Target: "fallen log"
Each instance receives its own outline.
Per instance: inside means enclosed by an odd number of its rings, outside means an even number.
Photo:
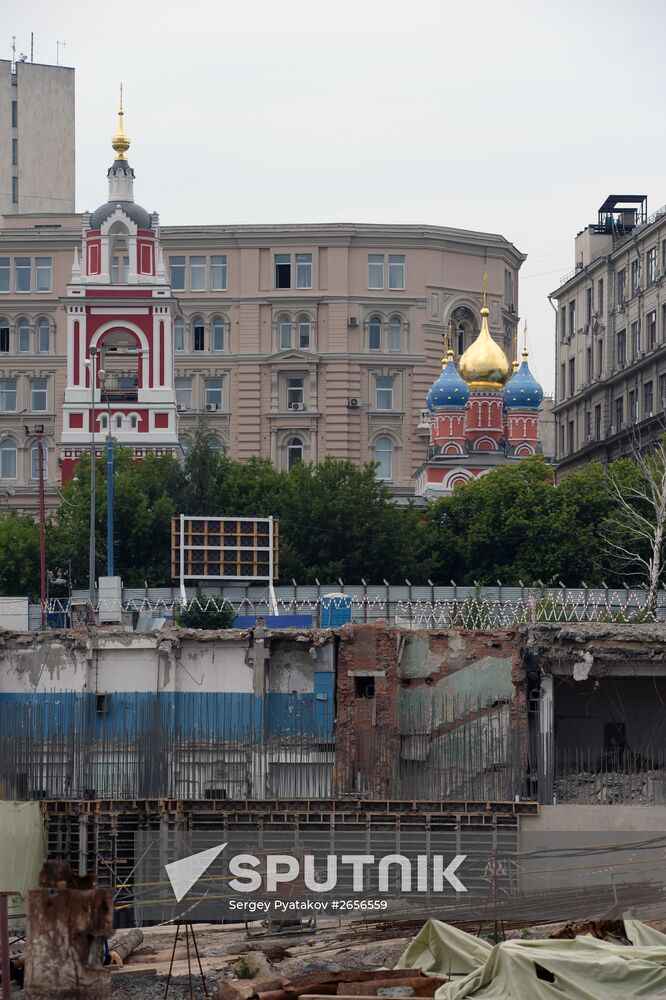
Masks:
[[[139,947],[143,943],[144,937],[142,930],[135,928],[129,931],[126,935],[116,937],[109,943],[109,950],[110,964],[118,966],[122,966],[129,955]]]

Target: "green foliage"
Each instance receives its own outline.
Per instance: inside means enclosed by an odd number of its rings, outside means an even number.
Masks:
[[[252,979],[256,977],[258,973],[258,970],[252,970],[249,965],[246,959],[242,958],[235,969],[235,974],[238,979]]]
[[[200,629],[231,629],[236,614],[233,606],[220,595],[212,599],[204,594],[198,586],[195,599],[189,603],[187,607],[183,609],[177,617],[177,624],[187,628]]]
[[[31,517],[17,515],[13,513],[0,518],[0,594],[4,596],[27,596],[34,598],[39,595],[40,583],[39,527]]]

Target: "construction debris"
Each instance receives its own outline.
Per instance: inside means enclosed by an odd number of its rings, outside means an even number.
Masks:
[[[133,952],[143,943],[144,937],[143,933],[139,928],[134,928],[125,935],[114,938],[109,944],[109,954],[110,964],[117,966],[122,966],[126,958]]]

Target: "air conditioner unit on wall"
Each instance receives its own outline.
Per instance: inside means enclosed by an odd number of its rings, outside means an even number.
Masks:
[[[185,404],[179,403],[176,404],[177,410],[179,412],[183,412],[187,410],[188,408]]]
[[[358,318],[356,317],[349,317],[348,322],[348,326],[353,327],[358,327],[359,323]]]
[[[348,400],[348,408],[359,408],[361,404],[360,398],[356,397],[350,397]]]
[[[218,404],[214,403],[208,403],[206,404],[205,405],[205,411],[208,412],[214,412],[218,410],[219,408]]]
[[[304,408],[304,403],[300,402],[293,402],[288,405],[289,410],[296,411],[304,411],[305,407]]]

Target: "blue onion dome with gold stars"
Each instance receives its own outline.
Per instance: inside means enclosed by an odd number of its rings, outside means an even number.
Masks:
[[[538,409],[543,399],[543,389],[529,369],[527,347],[522,350],[522,361],[520,365],[514,361],[514,372],[504,388],[503,397],[505,407],[512,408]]]
[[[453,352],[450,348],[443,360],[441,373],[430,389],[426,397],[426,403],[429,410],[456,408],[464,408],[469,400],[470,392],[467,384],[458,372],[453,360]]]

